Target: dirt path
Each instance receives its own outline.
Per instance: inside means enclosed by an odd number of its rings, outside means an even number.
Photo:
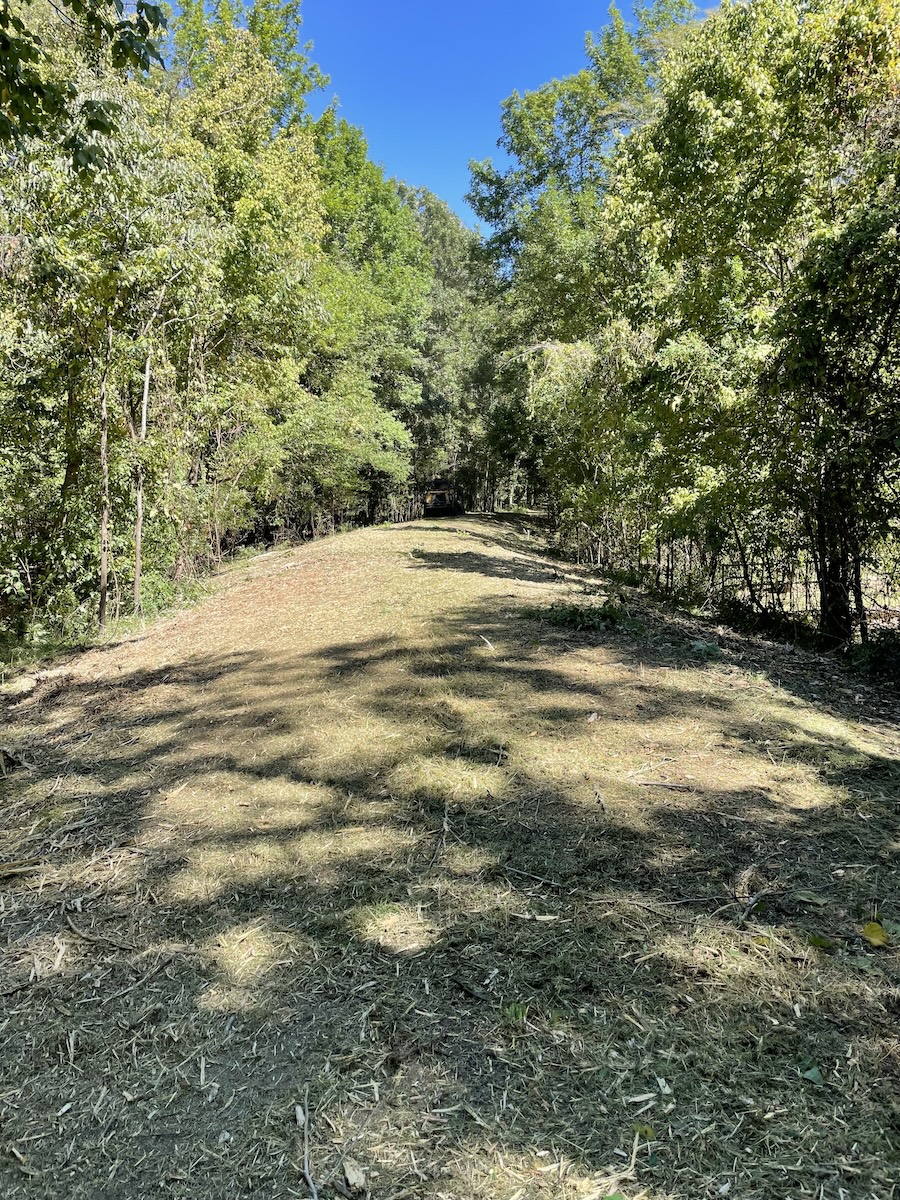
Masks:
[[[87,1198],[365,1196],[383,1200],[674,1198],[889,1200],[900,1186],[897,1132],[900,1110],[897,813],[900,790],[900,718],[894,698],[810,659],[655,610],[635,595],[606,605],[602,582],[548,559],[521,524],[468,518],[357,532],[236,567],[208,601],[124,643],[88,653],[4,700],[5,819],[0,884],[0,1192],[5,1197]]]

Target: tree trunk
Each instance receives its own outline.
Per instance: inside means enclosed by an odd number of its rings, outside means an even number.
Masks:
[[[861,554],[857,542],[853,548],[853,586],[856,611],[862,645],[866,645],[869,641],[867,616],[862,588],[861,565]]]
[[[107,325],[107,335],[104,362],[100,385],[100,442],[99,446],[101,481],[100,542],[100,566],[98,620],[100,630],[104,632],[106,625],[109,560],[109,514],[110,506],[108,440],[108,378],[112,347],[112,327]]]
[[[849,499],[835,469],[827,467],[823,473],[821,488],[817,503],[816,524],[817,553],[816,566],[819,595],[819,631],[826,644],[835,647],[849,642],[852,637],[852,617],[850,601],[851,558],[846,535],[846,516],[849,510]]]
[[[64,424],[66,464],[60,495],[60,506],[56,526],[57,531],[66,525],[68,514],[68,501],[71,493],[74,488],[82,461],[82,455],[77,436],[77,399],[73,366],[69,362],[67,377],[65,420]]]
[[[729,514],[729,519],[737,547],[741,565],[744,582],[750,598],[751,605],[759,611],[763,611],[763,606],[756,592],[750,571],[744,548],[733,517]]]
[[[135,474],[135,522],[134,545],[135,558],[134,577],[134,611],[139,615],[142,611],[141,583],[142,579],[142,531],[144,515],[143,487],[144,483],[144,471],[141,451],[146,440],[147,432],[151,363],[151,351],[147,352],[142,399],[141,416]]]

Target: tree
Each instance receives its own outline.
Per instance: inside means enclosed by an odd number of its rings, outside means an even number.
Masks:
[[[110,133],[114,127],[116,108],[110,100],[81,97],[75,79],[55,73],[46,35],[37,33],[37,23],[49,24],[51,17],[41,3],[6,1],[0,6],[0,144],[20,144],[23,138],[39,136],[78,115],[87,135]],[[52,8],[68,32],[94,59],[104,58],[116,72],[148,71],[153,63],[162,63],[156,40],[167,26],[161,6],[146,0],[136,0],[133,14],[126,15],[123,0],[59,0]],[[80,139],[69,137],[77,166],[89,165]]]
[[[501,106],[502,133],[497,145],[513,160],[513,166],[499,171],[490,160],[471,163],[472,186],[468,199],[477,215],[495,230],[486,243],[489,254],[508,269],[527,238],[523,223],[546,190],[573,200],[602,191],[610,155],[619,137],[646,120],[652,110],[653,92],[651,85],[665,47],[673,41],[676,32],[695,10],[690,0],[659,0],[650,7],[637,9],[638,29],[630,31],[614,4],[610,9],[610,24],[596,37],[586,34],[586,53],[590,63],[582,71],[521,95],[516,91]]]
[[[173,58],[175,67],[183,79],[197,86],[203,85],[211,68],[214,56],[213,41],[233,36],[234,29],[244,25],[254,40],[257,51],[274,70],[274,99],[270,99],[270,111],[275,124],[282,127],[301,118],[305,111],[305,96],[327,84],[327,78],[310,58],[311,44],[300,45],[302,23],[301,0],[255,0],[247,11],[241,1],[218,5],[208,14],[206,0],[184,0],[173,23]]]
[[[659,27],[677,35],[646,71],[642,115],[616,144],[606,146],[591,179],[556,166],[533,176],[534,190],[499,197],[500,235],[515,233],[515,253],[500,260],[510,349],[532,364],[527,390],[532,430],[544,447],[542,473],[568,537],[589,530],[595,549],[675,585],[674,554],[683,547],[683,578],[709,587],[719,571],[722,593],[743,596],[756,608],[780,607],[810,563],[818,583],[820,631],[831,644],[845,644],[852,634],[852,607],[864,634],[863,576],[895,537],[891,505],[896,481],[895,320],[893,245],[897,67],[900,26],[896,5],[878,0],[753,0],[728,5],[682,35],[665,14]],[[599,59],[630,95],[640,94],[634,61],[614,21]],[[572,91],[573,102],[590,116],[587,99]],[[524,179],[517,166],[506,182]]]
[[[897,271],[900,219],[899,160],[896,155],[842,225],[817,238],[809,247],[777,320],[778,350],[768,374],[773,398],[791,398],[784,445],[795,449],[780,466],[783,486],[807,516],[821,598],[821,629],[828,640],[836,644],[847,642],[852,635],[851,600],[864,641],[868,634],[863,587],[863,568],[876,562],[880,550],[900,533],[897,502],[900,479],[900,278]]]

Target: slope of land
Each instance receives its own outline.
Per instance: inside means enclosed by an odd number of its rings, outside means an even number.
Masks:
[[[4,826],[0,889],[0,1188],[6,1198],[351,1196],[523,1200],[624,1196],[628,1200],[892,1197],[900,1181],[896,1139],[900,1102],[897,816],[900,776],[900,716],[896,695],[858,682],[825,661],[654,609],[636,594],[607,600],[602,580],[549,559],[527,523],[476,518],[361,531],[258,559],[231,571],[208,600],[145,631],[7,689],[3,705]]]

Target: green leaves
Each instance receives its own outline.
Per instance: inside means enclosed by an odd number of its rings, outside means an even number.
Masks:
[[[796,579],[816,577],[821,632],[832,645],[846,644],[865,625],[864,572],[889,567],[896,553],[896,481],[900,463],[900,294],[898,290],[898,141],[893,107],[900,57],[900,13],[895,0],[753,0],[723,7],[694,27],[679,4],[641,13],[638,30],[630,30],[616,13],[599,39],[588,40],[589,70],[505,102],[503,143],[515,165],[504,173],[484,163],[473,169],[473,203],[497,229],[489,243],[502,278],[508,354],[530,365],[527,387],[536,466],[567,541],[579,551],[707,603],[733,600],[782,615],[797,602]],[[585,359],[585,346],[594,356],[590,371],[560,369]],[[522,380],[510,369],[506,377],[522,403]],[[626,132],[614,143],[606,136],[615,126]]]
[[[140,42],[160,19],[159,8],[143,3],[127,18],[118,0],[68,0],[68,10],[97,35],[88,54],[51,21],[44,42],[23,44],[22,61],[34,65],[36,85],[70,87],[55,128],[39,122],[0,172],[0,491],[0,585],[18,613],[44,611],[52,622],[92,610],[98,569],[100,388],[103,382],[105,445],[109,466],[110,563],[119,581],[135,580],[139,510],[147,596],[171,594],[171,579],[195,573],[249,535],[332,527],[346,520],[369,519],[407,491],[411,470],[442,466],[465,404],[475,341],[469,262],[475,239],[437,198],[405,190],[369,160],[364,136],[329,112],[315,124],[304,115],[304,96],[324,78],[298,46],[299,0],[258,0],[250,10],[223,2],[211,16],[198,0],[184,0],[174,25],[177,75],[142,74],[154,51]],[[29,32],[15,12],[0,15],[17,37]]]
[[[546,193],[556,191],[570,199],[604,186],[617,136],[644,123],[649,115],[652,97],[650,82],[658,59],[661,42],[685,21],[693,10],[691,5],[659,3],[638,12],[638,29],[629,30],[614,5],[610,10],[611,23],[596,37],[586,35],[588,68],[525,94],[513,93],[501,106],[502,135],[497,143],[514,164],[502,172],[489,161],[471,164],[472,186],[468,199],[478,216],[495,229],[487,244],[497,264],[509,268],[529,242],[528,217]]]
[[[25,137],[47,135],[76,113],[77,88],[73,79],[60,76],[56,71],[46,32],[43,36],[11,7],[5,3],[0,9],[0,37],[4,43],[0,63],[0,142],[20,144]],[[45,16],[44,21],[58,37],[62,28],[71,36],[71,24],[97,52],[106,54],[113,71],[124,72],[128,70],[147,71],[153,64],[162,62],[155,39],[166,30],[166,21],[161,6],[137,0],[133,14],[126,16],[121,0],[59,0],[56,12],[69,21],[67,26],[52,27],[53,18]],[[87,148],[75,146],[79,166],[86,167],[92,160]],[[106,123],[109,128],[112,110],[107,110]],[[90,115],[82,110],[90,123]]]

